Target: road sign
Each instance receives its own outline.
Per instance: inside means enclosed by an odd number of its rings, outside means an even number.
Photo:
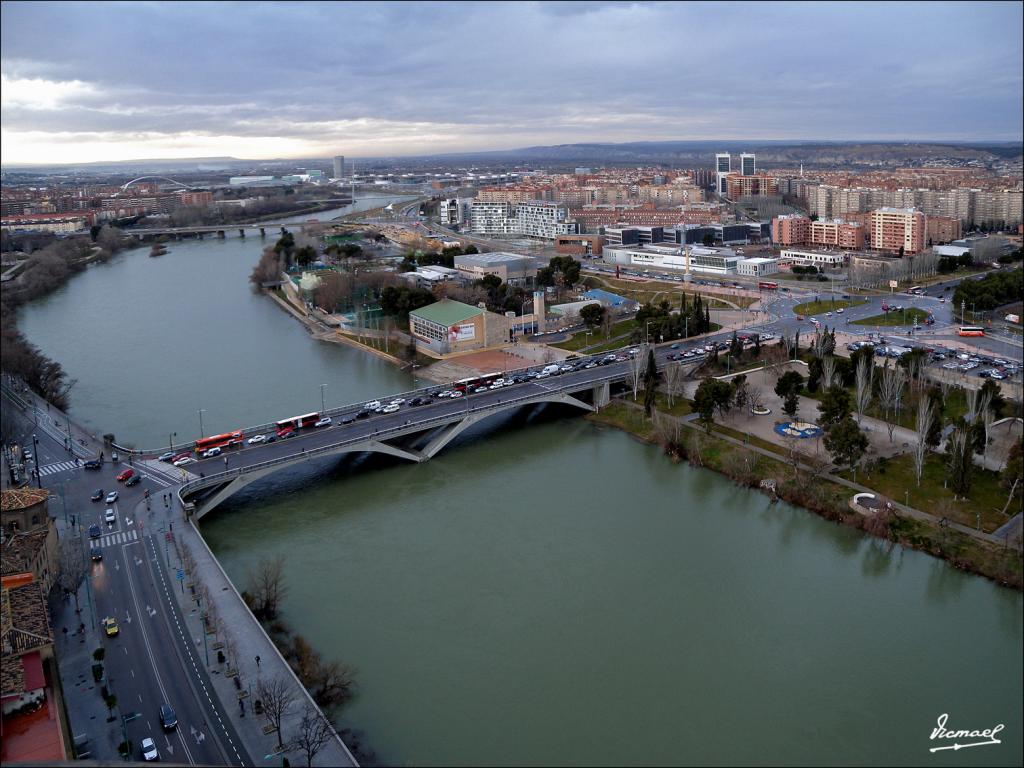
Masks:
[[[176,576],[177,580],[182,581],[184,580],[185,576],[184,570],[182,569],[177,569]]]

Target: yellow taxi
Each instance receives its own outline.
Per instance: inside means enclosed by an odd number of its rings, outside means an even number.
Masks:
[[[111,637],[119,635],[119,628],[116,621],[113,617],[107,617],[102,620],[102,625],[107,636]]]

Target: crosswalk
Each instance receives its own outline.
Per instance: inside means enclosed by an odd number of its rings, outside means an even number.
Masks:
[[[131,543],[138,540],[138,534],[137,530],[133,529],[125,532],[119,532],[105,535],[97,539],[90,539],[90,549],[95,549],[101,547],[112,546]]]
[[[46,476],[48,475],[75,469],[76,465],[74,461],[63,461],[39,467],[40,476]]]

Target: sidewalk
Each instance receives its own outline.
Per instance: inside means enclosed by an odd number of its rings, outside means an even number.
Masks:
[[[284,744],[295,738],[304,705],[315,703],[249,610],[192,522],[185,522],[179,502],[174,498],[175,511],[168,516],[174,524],[175,546],[181,553],[187,551],[194,561],[194,572],[187,577],[198,594],[201,585],[205,586],[220,626],[222,642],[228,637],[226,652],[233,643],[237,662],[231,669],[237,669],[241,692],[227,675],[227,665],[217,664],[216,650],[209,648],[212,686],[227,712],[231,713],[234,725],[254,760],[277,752],[277,734],[264,732],[265,717],[255,715],[252,708],[259,680],[278,678],[286,682],[296,699],[281,722]],[[200,657],[204,655],[203,628],[197,601],[186,586],[184,593],[179,589],[174,592]],[[358,762],[336,734],[313,760],[314,766],[357,766]],[[287,757],[292,764],[301,764],[306,758],[299,752],[290,752]],[[170,568],[181,567],[181,557],[176,560],[172,551]],[[241,716],[238,701],[244,695],[245,717]],[[205,638],[208,645],[215,643],[218,636],[211,634]],[[161,502],[158,498],[153,506],[159,510]]]

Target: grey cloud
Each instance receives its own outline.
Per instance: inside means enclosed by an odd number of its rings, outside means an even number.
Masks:
[[[989,138],[1020,136],[1022,128],[1020,6],[946,3],[932,15],[908,4],[874,4],[890,21],[884,24],[855,4],[611,3],[149,3],[126,5],[7,3],[2,5],[3,74],[12,78],[78,79],[94,85],[98,93],[50,110],[4,107],[3,120],[7,131],[200,132],[246,136],[275,135],[316,139],[324,124],[363,119],[381,124],[404,121],[453,126],[485,149],[489,137],[553,137],[563,142],[671,135],[671,128],[724,136],[828,138],[901,134],[909,138],[935,136],[938,124],[950,133]],[[943,55],[977,33],[986,35],[958,58]],[[908,38],[907,23],[921,32]],[[636,116],[624,125],[620,115]]]

